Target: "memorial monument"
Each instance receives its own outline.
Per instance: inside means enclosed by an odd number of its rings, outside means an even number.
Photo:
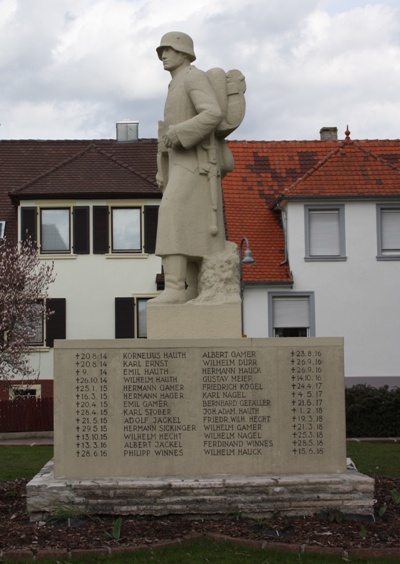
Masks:
[[[373,508],[374,480],[346,468],[343,338],[241,339],[241,330],[237,246],[225,240],[222,203],[221,178],[234,164],[224,139],[243,120],[245,82],[241,72],[213,69],[205,73],[192,66],[195,56],[192,39],[181,31],[164,34],[156,53],[172,76],[166,103],[164,121],[160,124],[157,179],[163,192],[156,252],[162,257],[166,289],[148,305],[148,340],[57,341],[55,347],[55,458],[28,485],[28,509],[34,518],[70,502],[87,513],[132,514],[226,514],[231,512],[264,517],[277,510],[284,514],[307,514],[328,509],[339,509],[345,513],[371,513]]]
[[[162,38],[156,53],[171,76],[164,112],[164,119],[159,125],[157,182],[163,193],[159,214],[156,254],[162,257],[165,287],[161,295],[148,302],[148,338],[167,338],[171,336],[171,314],[175,320],[172,336],[176,338],[241,337],[238,255],[236,245],[226,241],[225,236],[221,180],[234,166],[233,157],[224,139],[242,123],[245,112],[245,79],[241,71],[216,68],[204,72],[191,65],[196,58],[192,39],[183,32],[168,32]],[[185,304],[185,308],[174,308],[172,314],[169,305]]]

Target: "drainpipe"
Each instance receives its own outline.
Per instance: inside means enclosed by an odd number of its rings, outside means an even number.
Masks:
[[[283,262],[280,263],[280,267],[289,262],[288,261],[287,240],[287,214],[286,209],[282,208],[278,202],[276,206],[277,208],[281,213],[281,219],[283,228],[284,236],[284,254],[285,258]]]

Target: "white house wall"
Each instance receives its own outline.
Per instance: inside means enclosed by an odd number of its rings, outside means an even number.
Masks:
[[[115,255],[93,254],[91,249],[90,254],[59,257],[50,256],[54,262],[55,282],[50,286],[48,296],[52,298],[66,298],[66,339],[115,339],[115,297],[148,297],[156,294],[156,274],[161,272],[161,259],[153,254],[147,255],[134,255],[119,257]],[[32,354],[31,364],[40,370],[40,379],[53,379],[53,349],[43,348]],[[140,202],[134,201],[135,204],[157,205],[159,201],[149,200]],[[92,206],[93,202],[79,201],[79,205],[87,205]],[[94,205],[105,205],[110,202],[96,201]],[[22,202],[21,205],[32,206],[33,202]]]
[[[268,292],[282,291],[287,292],[314,292],[315,302],[315,324],[317,337],[345,337],[345,377],[358,377],[364,380],[377,377],[386,382],[385,377],[400,378],[399,342],[400,334],[400,309],[399,290],[400,260],[377,261],[377,227],[376,202],[339,202],[345,204],[345,232],[347,261],[305,261],[305,226],[304,203],[289,203],[287,210],[288,228],[288,254],[294,281],[293,287],[263,286],[247,286],[244,293],[244,329],[248,337],[269,337],[268,330]]]

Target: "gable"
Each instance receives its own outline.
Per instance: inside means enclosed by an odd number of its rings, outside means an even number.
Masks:
[[[364,142],[351,141],[347,139],[315,166],[309,170],[291,186],[286,188],[280,199],[294,199],[359,198],[357,199],[391,197],[400,195],[400,170],[394,165],[370,151],[368,145]],[[394,153],[390,153],[390,159],[397,164]]]

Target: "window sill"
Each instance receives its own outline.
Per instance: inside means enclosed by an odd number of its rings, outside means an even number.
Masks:
[[[105,256],[105,258],[110,259],[144,259],[148,258],[149,255],[146,253],[108,253],[102,256]]]
[[[305,262],[343,262],[347,261],[347,256],[339,256],[341,257],[335,256],[323,256],[319,257],[306,257],[304,258]]]
[[[78,255],[74,254],[58,254],[54,253],[44,254],[43,253],[39,255],[39,259],[42,260],[67,260],[76,259]]]
[[[51,348],[46,346],[47,345],[36,345],[38,346],[32,345],[27,350],[27,352],[31,353],[40,352],[48,352],[52,349]]]
[[[376,259],[378,261],[400,261],[400,255],[386,255],[388,256],[380,255],[382,256],[377,256]]]

